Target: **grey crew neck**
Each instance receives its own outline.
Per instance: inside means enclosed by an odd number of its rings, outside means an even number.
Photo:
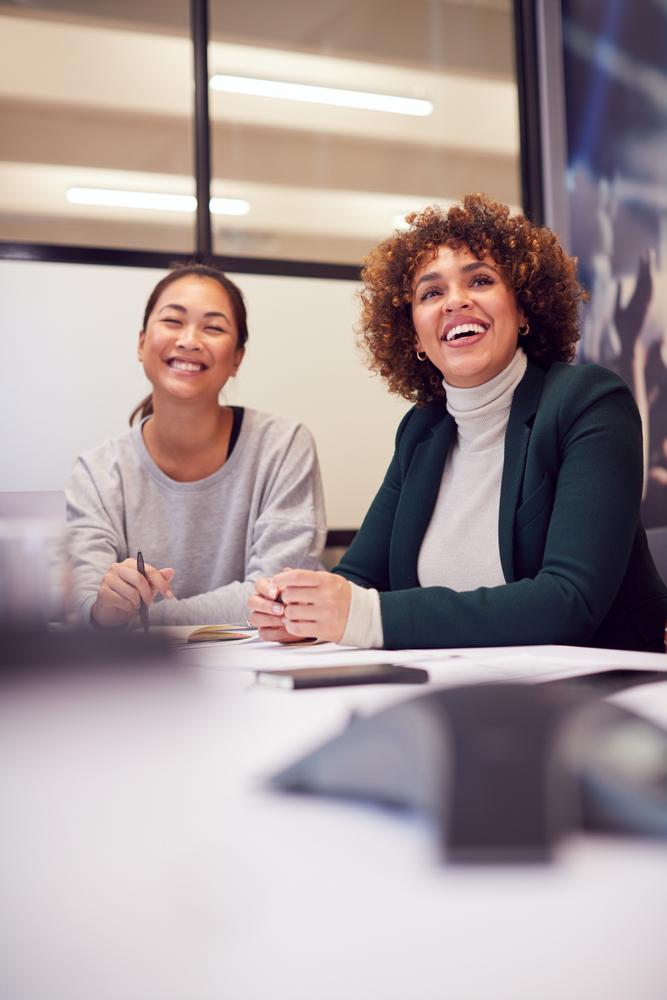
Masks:
[[[131,440],[134,448],[144,469],[159,484],[175,493],[186,494],[201,492],[216,488],[230,475],[234,475],[234,470],[239,461],[238,455],[243,449],[243,442],[248,432],[248,422],[252,423],[254,416],[253,411],[245,410],[235,445],[232,452],[221,466],[214,472],[208,476],[195,481],[183,482],[174,479],[166,474],[157,464],[150,454],[143,438],[143,428],[150,417],[144,418],[139,424],[135,424],[131,429]]]

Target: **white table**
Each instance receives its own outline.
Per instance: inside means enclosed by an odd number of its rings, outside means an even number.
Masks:
[[[202,663],[158,674],[124,671],[11,689],[0,700],[0,995],[3,1000],[268,1000],[371,1000],[565,1000],[663,1000],[667,992],[667,845],[577,836],[564,844],[554,865],[468,868],[442,865],[433,827],[427,820],[363,806],[267,792],[263,778],[339,729],[351,709],[370,710],[418,690],[370,688],[285,692],[252,688],[247,673],[211,663],[211,654],[201,654]],[[621,699],[667,723],[667,684],[628,691]]]

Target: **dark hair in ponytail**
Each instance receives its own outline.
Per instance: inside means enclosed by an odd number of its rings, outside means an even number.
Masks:
[[[162,278],[153,289],[147,301],[143,317],[142,332],[146,330],[148,320],[162,292],[175,281],[190,276],[215,280],[229,296],[238,334],[237,348],[243,348],[248,340],[247,312],[243,296],[237,285],[233,282],[220,270],[210,265],[198,264],[184,264],[177,267]],[[153,413],[153,394],[149,394],[135,407],[130,416],[129,422],[131,426],[138,417],[142,420]]]

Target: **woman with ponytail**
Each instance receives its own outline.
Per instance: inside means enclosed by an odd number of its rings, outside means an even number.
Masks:
[[[142,604],[151,605],[152,624],[210,624],[245,620],[247,596],[254,590],[253,581],[287,565],[317,569],[325,538],[324,506],[316,452],[310,432],[299,423],[246,408],[221,405],[218,398],[228,379],[235,376],[243,359],[248,332],[245,304],[239,288],[217,268],[195,264],[175,269],[160,280],[148,298],[138,342],[138,356],[153,390],[130,415],[130,430],[79,456],[67,492],[76,611],[83,620],[101,627],[132,625]],[[140,549],[145,557],[145,576],[140,572],[135,558]]]

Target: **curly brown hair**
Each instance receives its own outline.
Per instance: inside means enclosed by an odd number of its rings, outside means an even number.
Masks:
[[[466,195],[461,205],[450,208],[446,214],[434,206],[407,216],[408,229],[396,232],[366,256],[363,266],[362,311],[358,337],[371,369],[385,380],[390,390],[420,405],[445,397],[441,374],[429,360],[420,363],[415,356],[415,332],[412,320],[412,283],[417,272],[436,255],[443,244],[455,250],[464,246],[479,259],[491,256],[500,269],[530,327],[530,334],[520,341],[529,359],[546,369],[555,361],[572,361],[579,336],[579,304],[585,296],[576,276],[576,261],[566,255],[552,230],[534,225],[522,215],[511,215],[509,209],[482,194]]]

